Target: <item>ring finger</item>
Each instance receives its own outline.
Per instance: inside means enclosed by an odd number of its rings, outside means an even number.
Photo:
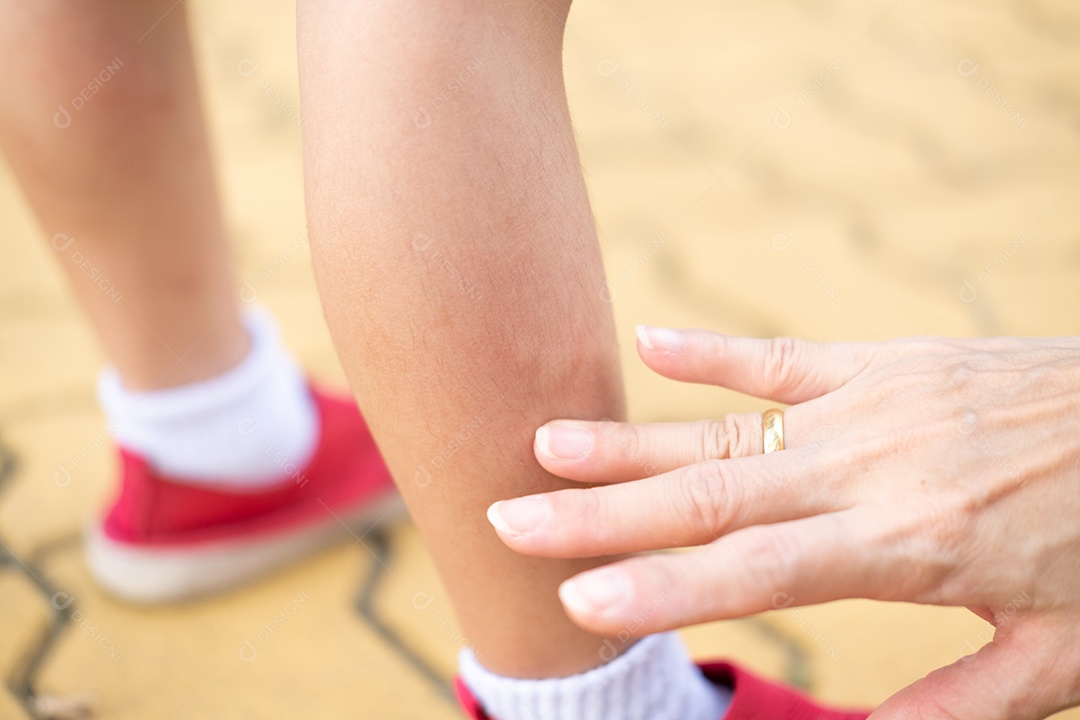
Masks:
[[[580,482],[607,483],[641,479],[704,461],[761,455],[763,451],[762,412],[731,413],[722,419],[680,423],[635,424],[605,421],[554,420],[537,429],[533,451],[541,465],[554,474]],[[785,448],[795,449],[807,444],[804,428],[816,427],[814,401],[788,408],[784,413]]]

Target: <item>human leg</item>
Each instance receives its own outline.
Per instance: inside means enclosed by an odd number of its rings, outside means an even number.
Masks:
[[[605,639],[586,634],[567,620],[555,594],[559,582],[589,563],[539,562],[507,552],[487,525],[484,510],[495,500],[560,483],[536,464],[530,448],[534,429],[553,416],[622,418],[623,398],[610,307],[603,301],[604,277],[562,87],[561,40],[566,7],[553,14],[545,6],[487,3],[466,12],[453,3],[359,4],[342,13],[331,3],[307,2],[300,5],[301,85],[305,116],[305,162],[313,253],[327,318],[352,386],[448,588],[469,638],[489,669],[520,678],[568,675],[602,663]]]
[[[145,390],[175,386],[216,376],[241,362],[250,344],[243,330],[198,90],[185,11],[168,0],[113,0],[20,2],[5,0],[0,31],[0,53],[6,70],[0,78],[0,141],[27,198],[108,355],[130,390]]]
[[[340,529],[323,504],[350,516],[390,490],[388,477],[355,406],[312,390],[265,312],[241,317],[197,85],[185,5],[168,0],[46,0],[30,3],[0,0],[0,54],[6,70],[0,78],[0,143],[60,265],[99,336],[112,366],[102,373],[99,391],[110,431],[122,449],[119,490],[101,522],[87,535],[90,563],[100,582],[120,595],[140,601],[172,599],[215,590],[300,556],[322,525]]]

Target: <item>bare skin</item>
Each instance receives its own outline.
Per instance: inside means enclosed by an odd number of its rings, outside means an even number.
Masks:
[[[524,556],[505,549],[482,518],[492,501],[570,486],[539,467],[530,450],[533,428],[554,417],[623,419],[621,384],[602,272],[562,90],[560,44],[566,7],[532,6],[454,7],[452,2],[338,9],[307,0],[301,5],[311,217],[322,294],[342,358],[480,656],[495,671],[526,677],[563,675],[596,666],[610,645],[567,621],[554,595],[562,579],[586,572],[563,586],[567,608],[579,624],[598,633],[617,633],[642,597],[678,586],[674,599],[640,629],[652,631],[774,607],[778,594],[797,604],[856,596],[967,606],[998,627],[992,644],[892,697],[873,717],[1035,719],[1080,702],[1076,476],[1079,465],[1077,340],[914,341],[868,346],[765,343],[692,332],[665,349],[659,335],[638,348],[650,366],[676,379],[717,383],[788,404],[788,451],[762,458],[756,413],[685,426],[551,424],[535,450],[546,469],[571,479],[612,485],[546,495],[538,526],[502,538]],[[183,12],[169,0],[5,1],[0,29],[0,144],[108,353],[131,390],[169,387],[221,374],[246,353]],[[711,543],[698,553],[634,559],[597,572],[584,556],[673,545]],[[589,577],[628,591],[621,605],[582,603]],[[586,452],[556,457],[571,429],[593,434]]]
[[[612,646],[568,621],[555,594],[560,581],[596,562],[527,558],[504,547],[483,514],[493,500],[568,485],[542,469],[530,451],[534,428],[552,417],[623,418],[624,403],[610,307],[603,301],[604,278],[595,232],[575,147],[562,83],[561,42],[567,6],[551,12],[549,4],[427,2],[339,4],[310,0],[299,3],[299,39],[310,231],[319,287],[332,334],[350,382],[454,602],[465,631],[487,668],[509,676],[544,677],[572,674],[600,665]]]
[[[623,399],[610,310],[603,300],[603,272],[566,107],[561,75],[561,34],[566,13],[514,7],[467,13],[447,6],[326,11],[319,3],[305,3],[301,12],[311,222],[320,282],[343,361],[480,657],[494,671],[529,677],[571,674],[601,664],[614,647],[569,623],[556,597],[558,582],[596,563],[526,559],[504,548],[484,520],[484,510],[494,499],[567,486],[535,463],[530,448],[534,427],[555,416],[623,419]],[[0,37],[9,69],[0,80],[0,142],[59,261],[128,389],[177,386],[219,374],[240,361],[249,346],[239,315],[182,7],[167,1],[52,2],[6,4]],[[456,77],[460,86],[437,112],[432,103]],[[430,113],[430,126],[416,111],[423,104]],[[72,103],[95,81],[90,97]]]
[[[659,592],[668,599],[642,623],[644,633],[783,607],[855,597],[967,607],[996,627],[991,643],[894,695],[871,716],[875,720],[1038,720],[1080,701],[1080,338],[907,339],[868,344],[746,339],[695,330],[643,329],[637,350],[652,369],[674,379],[720,385],[791,406],[785,412],[785,450],[764,455],[761,413],[732,414],[720,421],[645,425],[552,421],[538,434],[537,455],[551,472],[601,487],[567,490],[515,501],[533,505],[531,527],[500,529],[505,543],[526,554],[561,558],[699,545],[693,552],[652,555],[623,561],[568,581],[561,591],[568,612],[584,627],[600,632],[625,626]],[[560,458],[550,451],[567,430],[592,436],[588,451]]]
[[[185,11],[170,0],[44,0],[29,3],[3,0],[0,28],[0,52],[6,72],[0,73],[0,147],[13,168],[51,248],[127,388],[141,390],[185,384],[217,375],[241,361],[250,344],[242,327],[190,47]]]

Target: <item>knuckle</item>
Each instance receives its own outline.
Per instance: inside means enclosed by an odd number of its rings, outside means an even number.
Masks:
[[[552,518],[548,527],[533,541],[558,550],[562,553],[572,553],[593,548],[604,541],[604,529],[608,527],[606,520],[608,512],[597,490],[592,488],[564,490],[550,495]]]
[[[789,389],[797,376],[796,371],[801,355],[800,344],[796,339],[789,337],[776,337],[771,340],[765,355],[765,368],[766,376],[773,378],[777,385],[784,389]]]
[[[691,518],[710,531],[717,534],[724,532],[731,524],[733,519],[732,504],[729,489],[731,484],[726,482],[720,461],[711,460],[688,467],[681,477],[678,495],[682,511],[690,510]]]
[[[754,441],[751,433],[747,432],[743,425],[742,418],[735,414],[729,414],[722,420],[710,420],[699,423],[696,427],[695,437],[696,457],[700,461],[741,457],[754,453]]]
[[[714,420],[705,420],[696,424],[693,437],[696,450],[691,456],[698,461],[702,461],[727,457],[728,453],[727,439],[724,433],[722,421]]]
[[[755,584],[761,587],[781,587],[788,582],[791,569],[798,566],[799,548],[786,534],[761,526],[742,531],[738,551],[748,567],[753,569]]]
[[[621,462],[628,467],[632,466],[638,469],[637,475],[650,474],[652,467],[648,433],[645,428],[632,424],[622,424],[614,440],[614,444],[621,458]]]
[[[604,445],[616,443],[621,429],[622,423],[607,418],[594,422],[594,430],[596,439],[598,443]]]
[[[635,561],[630,565],[636,572],[636,599],[641,609],[636,618],[634,632],[641,635],[669,628],[691,624],[695,618],[694,614],[701,609],[702,603],[696,601],[693,585],[688,583],[685,574],[671,562],[672,557],[654,556]]]
[[[639,579],[643,581],[639,583],[638,589],[645,592],[639,593],[639,602],[648,603],[658,600],[667,600],[671,591],[685,585],[685,578],[669,560],[669,558],[659,555],[642,559],[638,567],[640,571]]]
[[[624,450],[629,458],[636,463],[641,464],[648,455],[648,448],[649,438],[648,434],[644,428],[640,426],[631,424],[626,426],[624,442]]]
[[[569,489],[568,494],[559,499],[572,499],[573,513],[576,517],[575,525],[585,534],[595,533],[595,528],[603,527],[603,506],[597,490],[592,488],[583,488],[581,489]],[[557,505],[553,502],[553,513],[557,518],[559,514]]]
[[[727,443],[729,457],[739,457],[753,454],[753,433],[746,431],[741,422],[741,418],[735,414],[730,414],[724,418],[723,430]]]

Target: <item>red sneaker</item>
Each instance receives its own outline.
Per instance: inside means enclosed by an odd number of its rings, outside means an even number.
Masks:
[[[736,666],[718,661],[717,663],[703,663],[699,665],[704,675],[715,684],[732,688],[732,700],[724,720],[865,720],[871,711],[838,710],[823,708],[793,689],[758,677]]]
[[[237,490],[173,480],[157,475],[143,458],[121,448],[122,473],[118,495],[101,523],[87,532],[87,550],[90,569],[102,587],[125,599],[142,603],[185,599],[219,591],[245,582],[306,555],[347,534],[354,527],[370,526],[401,505],[394,484],[362,416],[351,398],[334,397],[311,388],[320,424],[320,440],[313,457],[303,470],[263,489]]]
[[[865,720],[870,711],[838,711],[821,707],[793,689],[757,677],[733,665],[725,663],[704,663],[699,666],[704,675],[715,684],[727,687],[733,691],[731,703],[722,720]],[[476,720],[495,720],[487,715],[459,677],[455,683],[458,700],[469,718]]]

